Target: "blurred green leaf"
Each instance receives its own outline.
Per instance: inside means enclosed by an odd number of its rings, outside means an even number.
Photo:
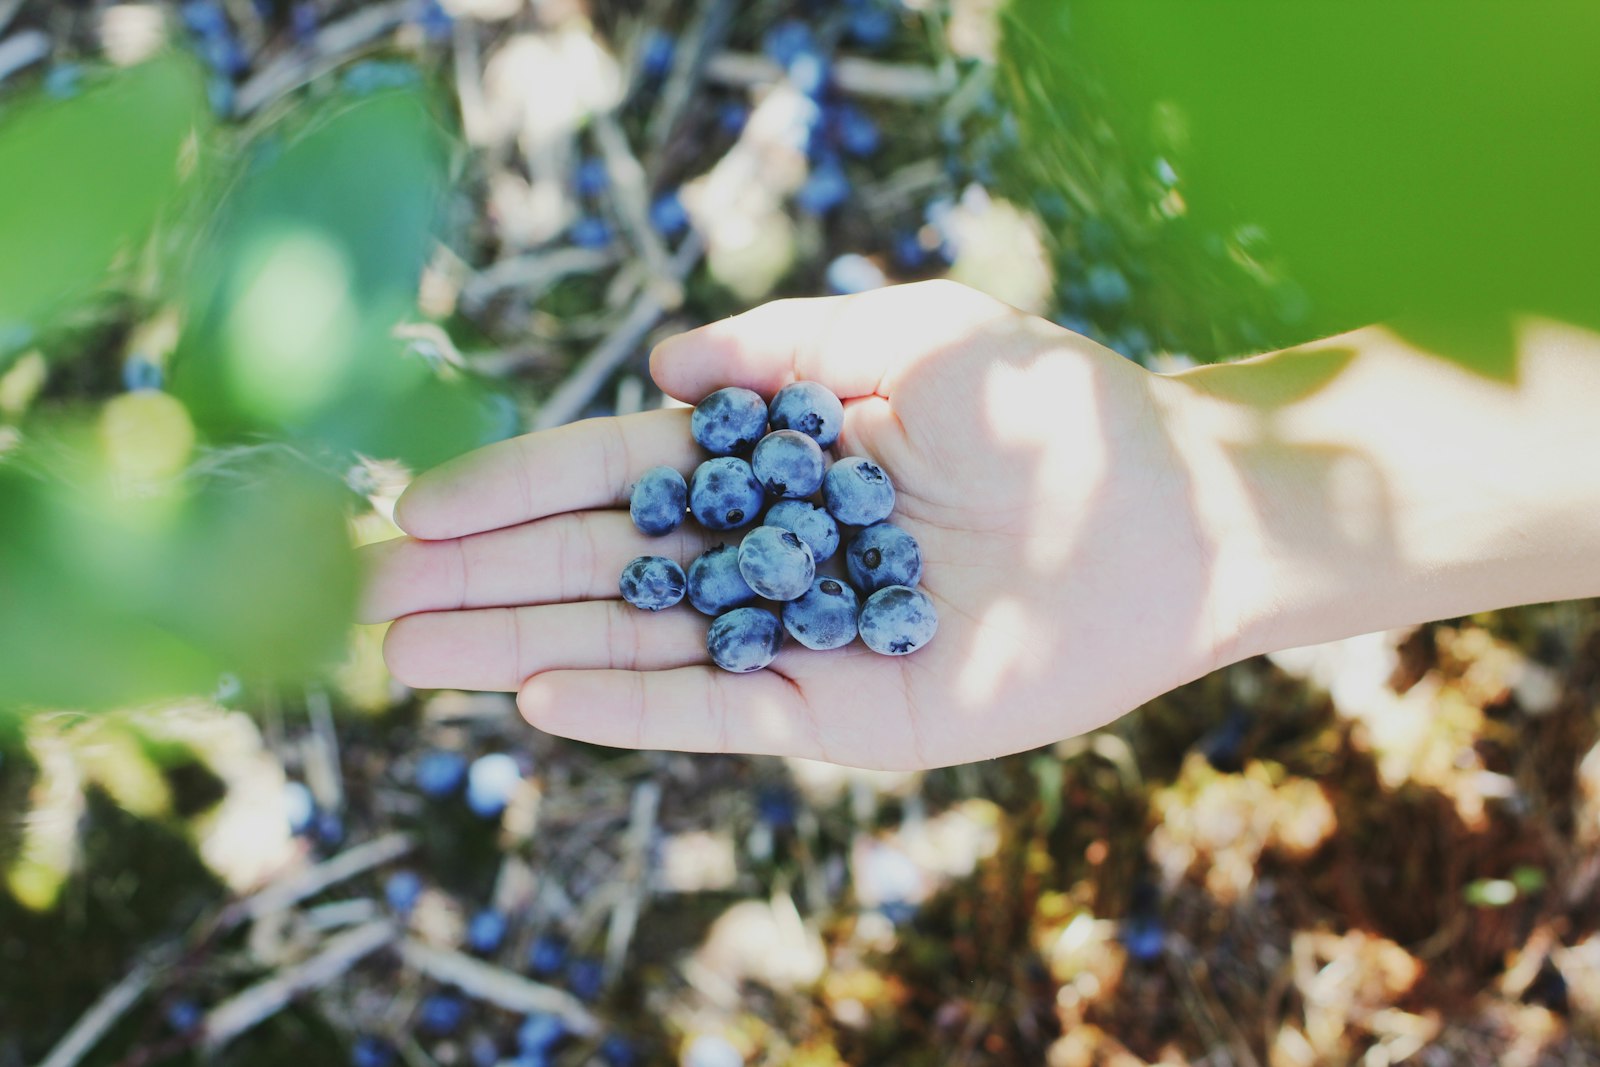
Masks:
[[[1185,206],[1184,225],[1201,234],[1232,235],[1248,224],[1266,236],[1260,255],[1305,292],[1309,305],[1300,340],[1384,319],[1420,344],[1487,376],[1505,379],[1515,374],[1514,322],[1532,313],[1600,329],[1600,214],[1591,207],[1593,178],[1600,169],[1600,141],[1594,137],[1600,89],[1600,7],[1563,4],[1538,13],[1488,5],[1457,12],[1426,5],[1385,9],[1378,18],[1365,6],[1268,3],[1123,5],[1013,0],[1006,25],[1012,80],[1026,100],[1023,139],[1032,152],[1062,160],[1061,184],[1096,189],[1108,184],[1095,169],[1109,159],[1128,174],[1158,157],[1171,164]],[[1088,102],[1073,124],[1055,110],[1069,75]]]
[[[266,681],[302,677],[340,655],[355,593],[354,565],[337,485],[281,460],[253,457],[191,487],[141,495],[119,493],[88,480],[67,484],[0,467],[0,588],[5,590],[4,610],[0,610],[0,706],[101,708],[211,690],[223,670]]]
[[[9,347],[28,337],[96,285],[117,256],[141,240],[184,182],[181,158],[187,140],[209,115],[200,82],[190,64],[177,58],[164,58],[115,74],[71,100],[31,99],[0,117],[0,346]]]
[[[446,184],[448,139],[419,92],[393,91],[359,101],[334,103],[294,134],[279,131],[224,204],[192,278],[189,321],[175,361],[173,387],[186,400],[203,431],[218,439],[266,433],[426,466],[475,445],[485,433],[488,416],[477,390],[465,381],[447,381],[425,360],[407,353],[393,335],[395,326],[413,315],[422,271],[432,248]]]

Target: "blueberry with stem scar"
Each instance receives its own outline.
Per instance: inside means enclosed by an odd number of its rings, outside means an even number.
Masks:
[[[749,449],[760,440],[767,428],[767,405],[760,395],[748,389],[729,387],[713,392],[696,404],[691,416],[691,435],[699,445],[715,455],[727,456]]]
[[[742,607],[721,615],[712,622],[707,635],[707,649],[716,665],[731,672],[747,673],[764,668],[775,658],[781,645],[782,631],[778,618],[769,611],[755,607]]]
[[[806,594],[783,605],[782,618],[787,633],[806,648],[819,651],[839,648],[851,643],[856,638],[859,601],[857,593],[848,583],[826,576],[818,576]]]
[[[807,592],[815,575],[815,566],[809,547],[792,532],[773,526],[760,526],[746,535],[739,548],[739,569],[745,580],[758,595],[771,600],[792,601]]]
[[[813,495],[821,486],[824,474],[823,452],[814,439],[797,430],[780,430],[767,434],[757,445],[750,460],[753,473],[769,496],[781,498],[804,498]]]
[[[846,564],[852,583],[864,593],[869,594],[890,585],[915,586],[922,575],[923,563],[919,545],[911,535],[899,527],[887,522],[879,522],[865,528],[856,534],[846,551]]]
[[[841,460],[828,469],[823,486],[823,496],[828,512],[841,524],[867,526],[885,519],[894,511],[895,490],[882,468],[863,457],[851,456]]]
[[[937,613],[930,598],[920,590],[902,586],[889,586],[875,592],[866,601],[859,618],[859,629],[862,640],[871,650],[880,654],[896,656],[909,654],[926,645],[934,636],[938,624]]]
[[[798,381],[786,386],[777,393],[769,407],[769,419],[773,430],[793,429],[813,438],[822,449],[830,448],[838,439],[843,426],[843,406],[839,399],[827,388],[815,382]]]
[[[734,457],[718,457],[701,463],[692,474],[689,487],[689,507],[696,520],[709,530],[722,531],[741,528],[757,521],[765,501],[764,491],[745,460]]]

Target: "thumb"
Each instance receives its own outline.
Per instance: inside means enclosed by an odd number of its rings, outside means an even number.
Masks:
[[[749,388],[768,398],[794,380],[818,381],[842,399],[874,395],[889,396],[898,371],[964,338],[978,322],[1011,312],[1010,308],[975,291],[946,281],[930,281],[845,296],[779,300],[665,340],[653,350],[650,361],[652,377],[664,392],[691,404],[727,385]]]

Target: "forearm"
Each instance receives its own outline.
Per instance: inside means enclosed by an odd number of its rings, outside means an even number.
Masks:
[[[1385,329],[1371,328],[1273,355],[1161,377],[1153,388],[1193,475],[1201,532],[1211,554],[1217,624],[1237,639],[1228,659],[1517,604],[1600,594],[1600,335],[1545,320],[1521,326],[1515,383],[1492,381],[1410,345]]]

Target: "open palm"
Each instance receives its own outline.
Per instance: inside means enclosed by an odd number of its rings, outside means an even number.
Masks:
[[[399,501],[395,520],[410,536],[375,546],[363,615],[372,622],[395,618],[384,647],[394,676],[415,687],[514,691],[528,721],[552,733],[614,746],[795,755],[870,768],[935,767],[1007,754],[1089,730],[1220,664],[1232,629],[1215,612],[1208,547],[1198,533],[1193,486],[1163,420],[1162,379],[1083,338],[951,283],[924,283],[850,297],[779,302],[672,339],[653,353],[652,374],[665,391],[690,403],[719,387],[738,384],[769,396],[796,378],[819,381],[846,400],[845,428],[834,454],[868,456],[885,466],[898,490],[895,521],[919,539],[926,564],[922,582],[940,612],[940,633],[910,657],[879,657],[860,644],[816,653],[789,641],[768,670],[737,676],[711,666],[704,644],[708,619],[683,605],[655,615],[621,601],[617,576],[633,556],[661,553],[685,563],[730,537],[686,526],[661,539],[635,530],[625,507],[631,481],[658,463],[689,473],[701,459],[682,409],[586,421],[492,445],[422,475]]]

